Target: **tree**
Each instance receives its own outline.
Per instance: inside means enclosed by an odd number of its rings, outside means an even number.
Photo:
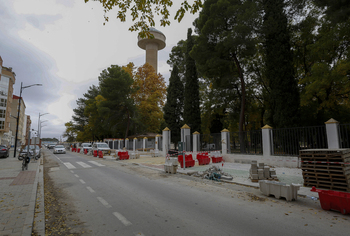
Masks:
[[[269,100],[270,108],[270,124],[275,128],[279,128],[294,127],[298,125],[299,117],[299,106],[300,102],[299,97],[299,93],[297,85],[297,81],[294,74],[293,61],[293,55],[291,50],[290,35],[288,27],[287,18],[284,12],[284,0],[264,0],[263,3],[265,13],[263,27],[265,55],[266,76],[270,90],[270,96]]]
[[[221,0],[208,0],[204,2],[203,9],[195,23],[196,31],[199,35],[195,46],[192,53],[198,65],[199,71],[208,78],[216,79],[218,84],[222,83],[222,88],[237,92],[240,98],[240,109],[239,124],[241,151],[244,152],[244,126],[246,105],[245,72],[245,64],[249,59],[255,55],[259,25],[259,17],[260,17],[258,5],[253,1],[229,0],[231,1]]]
[[[96,104],[99,114],[103,118],[105,127],[104,128],[108,133],[110,137],[122,136],[126,138],[128,135],[131,119],[131,114],[135,113],[134,102],[131,96],[133,90],[131,86],[134,82],[130,75],[121,67],[117,65],[112,65],[106,69],[102,71],[98,79],[102,97],[100,99],[100,103]]]
[[[184,107],[184,123],[189,125],[193,131],[201,132],[200,102],[199,93],[199,85],[198,81],[197,70],[195,60],[191,57],[190,53],[194,44],[192,36],[192,29],[189,27],[187,35],[187,47],[185,61],[186,70],[185,72]]]
[[[131,31],[140,31],[140,36],[143,37],[149,36],[149,27],[155,26],[154,17],[156,15],[161,15],[160,24],[162,26],[170,25],[169,16],[170,16],[169,7],[171,7],[173,3],[171,0],[142,0],[144,1],[136,0],[93,0],[98,1],[102,4],[105,14],[105,21],[109,20],[107,13],[114,8],[118,8],[117,18],[123,22],[126,22],[127,13],[129,10],[132,17],[132,21],[135,22],[129,29]],[[181,21],[186,11],[190,11],[193,15],[201,8],[202,2],[201,0],[194,0],[192,4],[189,4],[187,0],[185,0],[181,3],[181,7],[177,11],[174,18],[176,20]],[[90,0],[84,0],[86,4]]]
[[[67,142],[73,142],[75,141],[76,131],[75,129],[72,121],[68,122],[66,122],[65,125],[66,129],[62,136],[65,138],[67,138],[66,141]]]
[[[169,85],[167,89],[167,99],[164,107],[163,108],[164,114],[164,118],[166,125],[171,131],[172,140],[176,145],[181,139],[181,127],[183,123],[182,117],[183,115],[183,84],[180,79],[177,66],[175,63],[169,79]]]
[[[134,100],[139,115],[140,121],[138,128],[138,132],[152,132],[156,133],[160,131],[160,126],[162,122],[163,118],[163,114],[162,110],[166,93],[166,88],[163,76],[160,74],[156,74],[154,68],[147,63],[140,67],[135,72],[131,73],[133,75],[134,83],[132,84],[133,92],[130,97]],[[132,63],[127,66],[130,74],[130,68],[134,68]]]
[[[180,40],[177,44],[177,45],[173,47],[170,54],[169,53],[169,58],[167,61],[167,62],[170,66],[174,68],[175,64],[176,65],[179,77],[180,77],[180,79],[184,78],[186,69],[185,62],[185,58],[187,47],[187,40]]]
[[[334,23],[344,22],[348,20],[350,15],[350,1],[346,0],[312,0],[314,1],[316,5],[326,8],[325,12],[332,21]]]

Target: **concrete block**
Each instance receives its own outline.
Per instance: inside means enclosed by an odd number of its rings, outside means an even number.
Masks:
[[[264,169],[264,177],[266,178],[270,178],[270,176],[269,172],[270,168],[267,166],[265,166]]]
[[[258,172],[258,175],[259,179],[264,180],[265,178],[263,172]]]
[[[264,168],[264,163],[259,163],[258,167],[259,165],[259,168]]]
[[[252,166],[253,164],[257,165],[257,161],[256,160],[252,160],[251,162]]]
[[[286,183],[281,183],[276,181],[260,180],[259,182],[260,190],[265,196],[274,195],[276,199],[277,198],[283,197],[288,201],[297,200],[297,191],[300,189],[301,185],[294,184],[290,185],[284,184]]]
[[[259,175],[257,174],[252,174],[250,175],[251,179],[258,180],[259,179]]]
[[[276,170],[274,170],[270,169],[270,176],[275,175],[276,175]]]
[[[258,169],[250,169],[250,173],[254,174],[258,174]]]
[[[271,178],[277,179],[277,175],[270,175]]]

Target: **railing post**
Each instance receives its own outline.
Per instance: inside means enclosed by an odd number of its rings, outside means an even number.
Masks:
[[[129,148],[129,140],[127,137],[125,140],[125,149],[128,150]]]
[[[184,144],[184,151],[187,151],[187,146],[188,146],[186,142],[186,136],[190,135],[190,127],[186,124],[182,127],[181,128],[181,142],[185,143]]]
[[[198,150],[199,152],[200,137],[200,133],[197,131],[193,133],[193,158],[196,158],[197,154]]]
[[[331,119],[326,122],[325,121],[326,129],[327,139],[328,145],[328,149],[338,149],[340,148],[339,141],[339,135],[338,130],[339,122],[332,118]]]
[[[160,135],[158,133],[155,138],[155,150],[159,150],[159,139]]]
[[[147,147],[147,141],[148,141],[147,137],[144,137],[143,140],[143,150],[144,152]]]
[[[169,149],[171,140],[169,139],[171,139],[170,134],[170,130],[167,126],[162,132],[163,140],[163,144],[162,142],[163,148],[162,148],[163,150],[164,156],[165,158],[168,153]]]
[[[224,155],[228,153],[229,148],[228,148],[230,144],[229,141],[229,130],[225,129],[221,131],[221,136],[222,150],[222,154]]]
[[[133,140],[133,152],[136,153],[136,144],[137,140],[136,136]]]
[[[272,149],[272,141],[273,139],[271,129],[272,131],[272,127],[268,126],[270,125],[264,125],[266,126],[262,127],[262,132],[263,154],[264,157],[268,157],[271,156],[273,150]]]

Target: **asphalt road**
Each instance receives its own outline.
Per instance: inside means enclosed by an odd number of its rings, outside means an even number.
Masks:
[[[298,201],[287,202],[283,199],[276,199],[262,196],[258,189],[235,185],[213,182],[188,176],[167,174],[135,165],[125,165],[120,161],[105,160],[68,152],[65,154],[54,155],[50,152],[47,156],[58,163],[58,167],[51,168],[50,175],[52,179],[62,190],[68,196],[67,200],[76,209],[75,214],[83,224],[87,235],[177,235],[255,235],[259,236],[282,235],[349,235],[350,215],[342,215],[337,212],[321,210],[319,202],[308,199],[298,199]]]

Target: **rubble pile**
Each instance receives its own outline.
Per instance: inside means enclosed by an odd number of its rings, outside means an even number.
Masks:
[[[190,175],[207,179],[216,181],[227,180],[232,180],[233,178],[230,174],[223,172],[220,168],[216,166],[213,166],[204,171],[194,172],[193,174],[193,171]]]
[[[258,182],[258,180],[273,180],[278,181],[277,177],[276,172],[275,170],[270,170],[270,168],[269,166],[265,166],[264,163],[259,163],[259,166],[256,160],[251,162],[251,167],[249,171],[249,175],[252,182]]]

